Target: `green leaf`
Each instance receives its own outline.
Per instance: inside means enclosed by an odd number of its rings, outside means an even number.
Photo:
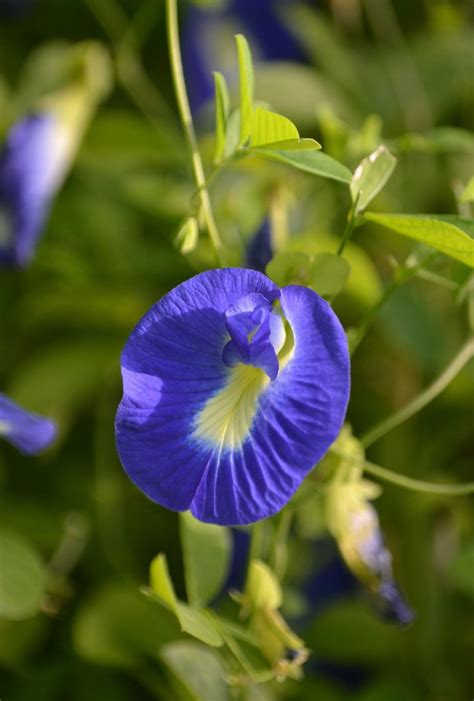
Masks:
[[[392,174],[397,162],[395,157],[387,150],[385,146],[381,145],[369,156],[361,161],[353,175],[350,188],[353,202],[357,201],[356,210],[356,214],[364,211],[372,200],[378,195]]]
[[[39,556],[30,544],[21,537],[12,532],[0,532],[0,617],[9,620],[20,620],[34,616],[39,610],[45,592],[47,579],[46,570]]]
[[[177,641],[164,646],[159,653],[161,657],[178,681],[186,690],[193,701],[231,701],[231,688],[226,681],[226,670],[220,658],[211,650],[198,643],[190,641]]]
[[[150,584],[152,592],[169,607],[172,611],[176,613],[178,603],[170,576],[165,555],[160,552],[153,560],[150,566]]]
[[[235,38],[237,46],[239,70],[240,102],[240,124],[239,143],[242,144],[247,140],[250,135],[252,127],[253,107],[254,77],[252,59],[250,48],[246,39],[242,34],[237,34]]]
[[[423,215],[425,216],[439,221],[443,221],[454,226],[463,231],[467,234],[472,238],[474,238],[474,219],[470,219],[453,214],[440,214],[442,215],[434,214],[435,215],[429,214],[431,215]]]
[[[382,293],[382,287],[377,270],[366,252],[350,240],[345,248],[343,258],[350,264],[350,273],[343,292],[360,306],[367,307],[374,305]],[[304,252],[311,255],[328,252],[335,252],[339,244],[339,240],[320,231],[316,231],[291,238],[285,248],[285,252]]]
[[[268,110],[261,107],[257,107],[253,114],[250,138],[250,146],[256,146],[265,145],[271,143],[289,141],[299,141],[299,133],[295,125],[288,118]]]
[[[215,92],[215,117],[216,121],[215,128],[215,147],[214,160],[217,164],[222,159],[224,152],[226,138],[227,126],[229,115],[229,108],[230,100],[226,81],[223,75],[219,72],[214,72]]]
[[[445,254],[474,268],[474,242],[465,232],[453,225],[441,220],[424,215],[420,216],[416,215],[382,214],[368,212],[363,215],[363,220],[374,222],[397,233],[428,245]]]
[[[305,138],[296,140],[294,139],[263,144],[258,147],[260,149],[267,149],[293,151],[315,151],[321,149],[321,145],[313,139],[309,138]]]
[[[190,512],[180,514],[180,534],[184,560],[186,588],[191,606],[202,607],[207,605],[221,589],[228,570],[231,551],[231,541],[230,534],[227,528],[201,522],[194,518]]]
[[[319,151],[311,150],[301,150],[273,149],[259,147],[249,149],[249,153],[253,154],[288,165],[311,174],[345,183],[350,185],[352,175],[348,168],[326,154]]]
[[[73,638],[74,648],[81,657],[92,662],[120,668],[132,668],[139,664],[142,659],[154,657],[160,646],[178,638],[181,634],[175,618],[167,609],[158,606],[152,601],[142,596],[136,586],[126,586],[114,584],[105,587],[96,592],[91,599],[82,605],[75,618],[73,628]]]
[[[474,200],[474,176],[472,176],[466,185],[461,194],[460,198],[460,202],[464,203],[473,202]]]
[[[313,255],[296,251],[283,251],[276,254],[266,268],[266,274],[280,286],[291,284],[307,285],[320,295],[336,295],[344,288],[350,273],[350,265],[343,257],[330,253],[318,253]]]
[[[190,253],[196,248],[199,236],[199,229],[197,219],[194,217],[189,217],[180,229],[174,241],[175,245],[183,255]]]
[[[151,594],[157,600],[168,607],[176,616],[183,631],[203,642],[211,646],[221,646],[223,641],[212,620],[205,611],[193,609],[177,599],[169,573],[165,555],[161,553],[153,559],[150,568],[150,591],[144,590],[147,595]]]

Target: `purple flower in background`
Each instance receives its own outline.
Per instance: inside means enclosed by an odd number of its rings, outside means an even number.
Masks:
[[[296,4],[297,0],[232,0],[223,3],[223,7],[204,8],[190,7],[183,32],[183,60],[191,104],[196,111],[214,95],[213,69],[224,69],[220,57],[225,51],[227,38],[230,43],[233,34],[240,31],[248,37],[257,57],[270,61],[277,60],[287,60],[300,61],[304,60],[304,55],[296,39],[284,22],[284,9]]]
[[[62,182],[70,160],[71,140],[67,128],[60,124],[56,117],[50,113],[38,113],[26,117],[16,124],[9,134],[0,156],[0,265],[25,266],[34,254],[36,244],[48,214],[52,199]]]
[[[267,265],[274,255],[271,225],[269,217],[265,217],[260,227],[251,238],[247,244],[246,253],[246,266],[257,271],[264,272]]]
[[[13,445],[21,452],[27,455],[34,455],[48,448],[54,440],[56,436],[56,425],[52,420],[26,411],[4,395],[0,393],[0,437],[4,438]]]
[[[117,447],[123,466],[134,483],[153,500],[174,511],[190,510],[199,520],[226,525],[247,524],[278,512],[289,500],[306,475],[323,456],[342,428],[349,395],[349,359],[345,333],[330,306],[310,289],[298,286],[279,288],[269,279],[257,271],[235,268],[203,272],[178,286],[152,307],[132,333],[121,356],[124,393],[116,418]]]

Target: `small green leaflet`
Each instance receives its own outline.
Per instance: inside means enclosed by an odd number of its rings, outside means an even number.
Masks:
[[[350,170],[336,160],[324,153],[314,150],[292,150],[261,147],[250,149],[250,153],[285,164],[306,172],[326,178],[341,182],[346,184],[350,184],[352,176]]]
[[[247,41],[243,35],[239,34],[235,37],[236,39],[238,56],[239,72],[240,100],[240,126],[239,143],[242,144],[247,140],[250,135],[252,127],[253,107],[254,77],[251,52]]]
[[[363,212],[374,198],[378,195],[392,174],[397,162],[395,157],[388,151],[384,145],[381,145],[369,156],[361,161],[353,175],[350,187],[353,202],[357,202],[356,209],[356,213]]]
[[[153,560],[150,567],[150,590],[144,590],[145,593],[163,604],[175,614],[183,631],[208,645],[216,647],[223,645],[222,638],[212,621],[205,611],[194,609],[177,599],[169,573],[166,559],[163,554],[159,554]]]
[[[223,158],[224,152],[230,103],[228,89],[224,76],[219,72],[214,72],[215,92],[215,117],[216,121],[215,130],[215,147],[214,160],[216,164]]]
[[[379,214],[367,211],[363,216],[364,221],[374,222],[397,233],[428,245],[449,256],[464,263],[470,267],[474,267],[474,242],[464,231],[450,223],[424,215]]]
[[[205,607],[219,592],[225,580],[229,565],[231,549],[231,541],[229,529],[223,527],[200,522],[192,516],[190,512],[180,513],[180,537],[182,546],[185,569],[186,590],[190,604],[197,607]]]

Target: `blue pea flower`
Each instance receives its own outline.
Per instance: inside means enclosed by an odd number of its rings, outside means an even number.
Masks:
[[[17,448],[21,452],[27,455],[34,455],[48,448],[56,437],[56,425],[52,420],[26,411],[4,395],[0,393],[0,435]]]
[[[62,182],[70,155],[70,141],[67,129],[63,127],[52,113],[42,112],[25,117],[15,125],[9,134],[0,157],[0,264],[23,266],[30,261],[50,207],[52,199]]]
[[[304,61],[304,54],[296,38],[284,22],[284,9],[295,5],[299,0],[230,0],[222,4],[223,8],[207,8],[191,7],[188,13],[183,33],[183,60],[191,105],[196,111],[214,95],[214,84],[212,72],[216,68],[223,69],[221,55],[225,58],[226,34],[230,41],[234,33],[241,31],[248,36],[257,55],[267,61]]]
[[[269,218],[265,217],[259,229],[254,234],[249,241],[246,248],[246,266],[257,271],[264,272],[267,265],[271,260],[274,254],[274,248],[272,234],[271,223]]]
[[[345,332],[330,306],[310,289],[298,286],[278,287],[262,273],[246,269],[232,268],[204,272],[179,285],[151,308],[132,333],[121,356],[124,393],[116,418],[116,437],[119,456],[131,480],[151,499],[174,511],[190,510],[201,521],[229,525],[247,524],[279,512],[338,435],[344,419],[349,395],[349,360]]]

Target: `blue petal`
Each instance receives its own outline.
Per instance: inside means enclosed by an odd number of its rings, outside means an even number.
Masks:
[[[23,409],[4,395],[0,393],[0,435],[7,440],[21,452],[28,455],[36,454],[44,450],[49,447],[56,437],[56,425],[52,420],[29,412]]]
[[[31,258],[50,207],[51,200],[60,184],[64,170],[65,151],[55,117],[48,113],[27,116],[13,128],[8,137],[0,157],[0,264],[24,266]]]
[[[345,334],[330,306],[309,289],[289,286],[280,291],[264,274],[244,269],[228,269],[205,272],[178,286],[153,307],[135,329],[125,347],[122,358],[124,396],[118,411],[116,425],[118,451],[123,465],[130,477],[150,498],[173,510],[191,509],[195,516],[204,521],[230,525],[250,523],[275,513],[288,501],[305,476],[320,459],[338,434],[344,419],[349,389],[349,363]],[[241,365],[231,369],[224,364],[223,351],[230,339],[226,324],[226,311],[245,297],[256,293],[273,302],[280,297],[282,309],[294,336],[294,350],[272,383],[259,369]],[[233,432],[223,434],[224,424],[235,408]],[[248,391],[250,399],[242,405],[239,393]]]

